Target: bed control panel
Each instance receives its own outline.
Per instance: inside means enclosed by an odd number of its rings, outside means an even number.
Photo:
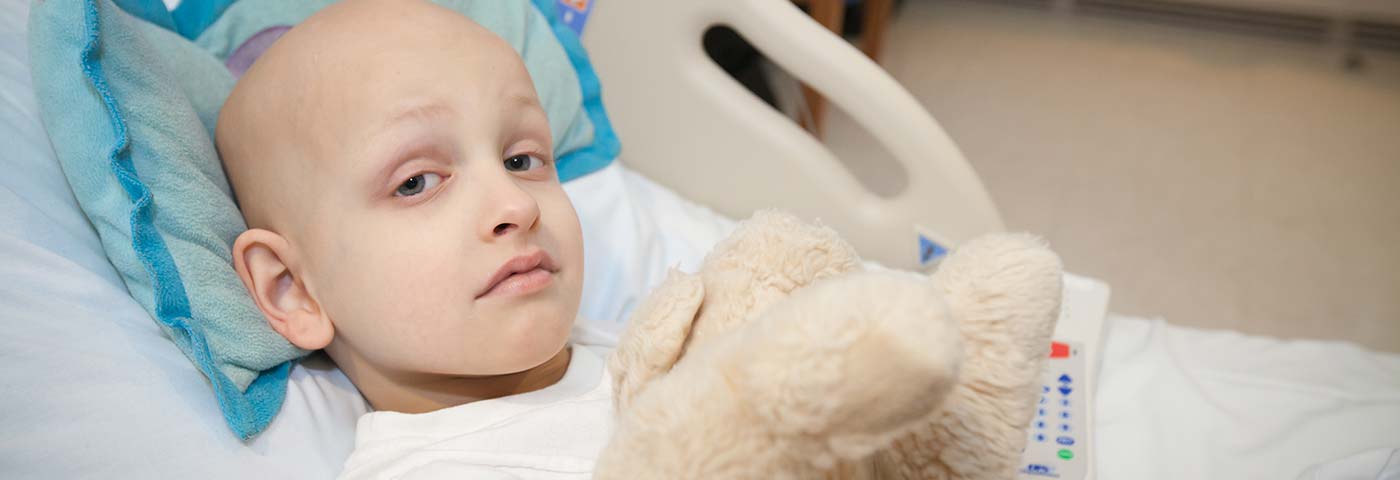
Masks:
[[[1036,412],[1027,431],[1028,439],[1023,455],[1022,478],[1085,479],[1087,472],[1086,435],[1088,428],[1085,409],[1088,392],[1083,386],[1085,364],[1082,345],[1078,342],[1057,341],[1052,344],[1052,351],[1042,378]]]
[[[1022,480],[1062,479],[1067,480],[1091,480],[1093,476],[1092,432],[1094,380],[1098,372],[1098,361],[1109,293],[1109,286],[1097,280],[1066,274],[1061,312],[1048,358],[1041,376],[1035,413],[1027,430],[1027,442],[1023,453],[1018,478]]]

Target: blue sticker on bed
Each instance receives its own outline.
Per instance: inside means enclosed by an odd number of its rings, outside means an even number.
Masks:
[[[229,428],[245,441],[265,429],[282,405],[290,368],[305,352],[289,344],[267,326],[232,268],[230,244],[246,227],[236,207],[213,143],[214,121],[238,74],[285,29],[334,1],[330,0],[186,0],[172,13],[158,0],[51,0],[35,3],[30,18],[30,56],[42,117],[70,185],[132,297],[150,313],[163,331],[209,380]],[[439,4],[465,14],[506,40],[521,53],[549,119],[562,182],[596,171],[614,160],[620,148],[602,104],[599,82],[574,32],[554,15],[554,1],[438,0]]]

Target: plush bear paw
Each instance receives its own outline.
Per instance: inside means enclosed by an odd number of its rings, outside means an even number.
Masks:
[[[924,421],[956,384],[961,355],[956,325],[937,290],[925,278],[898,272],[854,273],[820,281],[779,302],[752,321],[689,352],[668,373],[649,384],[620,415],[618,429],[599,460],[597,478],[818,478],[841,462],[865,458]]]
[[[742,333],[763,346],[736,357],[729,374],[738,391],[747,392],[747,402],[759,421],[815,468],[829,469],[839,461],[859,459],[891,444],[894,439],[915,427],[941,403],[956,381],[962,357],[961,340],[942,296],[921,276],[899,272],[861,272],[819,281],[773,306],[759,322]]]
[[[734,233],[717,245],[707,257],[699,274],[706,290],[706,305],[695,323],[689,344],[698,344],[709,336],[729,331],[795,291],[816,281],[861,269],[860,259],[854,249],[833,230],[819,224],[805,222],[792,215],[774,210],[758,211],[738,226]]]
[[[610,357],[609,366],[613,381],[614,406],[618,409],[625,409],[630,403],[633,396],[652,380],[668,372],[680,357],[698,311],[704,298],[704,289],[699,277],[672,269],[665,280],[653,290],[633,312],[616,348]]]

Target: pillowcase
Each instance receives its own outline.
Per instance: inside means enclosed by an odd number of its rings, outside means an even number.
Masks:
[[[68,182],[127,289],[210,382],[227,425],[243,440],[253,437],[270,423],[282,404],[291,366],[303,353],[267,327],[232,268],[230,244],[246,227],[234,203],[213,144],[214,121],[235,80],[220,60],[262,30],[298,22],[330,1],[286,2],[267,0],[184,2],[180,8],[194,8],[203,3],[216,18],[207,29],[195,28],[209,19],[191,15],[160,16],[158,25],[134,17],[108,0],[36,2],[30,17],[30,58],[42,117]],[[526,3],[458,0],[438,2],[469,16],[507,40],[522,55],[551,121],[561,179],[569,179],[607,165],[619,148],[602,108],[595,77],[573,34]],[[169,14],[143,0],[121,0],[121,5],[145,16]],[[173,24],[182,33],[199,36],[196,44],[161,26]]]

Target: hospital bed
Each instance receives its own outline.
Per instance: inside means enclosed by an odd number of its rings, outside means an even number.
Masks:
[[[781,207],[827,222],[851,240],[865,257],[892,267],[921,269],[936,260],[938,250],[1004,227],[989,196],[951,139],[905,90],[868,60],[782,0],[710,0],[703,2],[604,0],[595,5],[583,38],[603,83],[608,109],[625,148],[619,162],[565,185],[583,220],[588,262],[619,267],[586,278],[586,293],[617,300],[584,305],[587,326],[601,338],[617,332],[630,306],[673,265],[693,269],[708,247],[756,207]],[[228,433],[203,379],[127,295],[65,183],[39,121],[25,58],[25,0],[0,0],[0,251],[0,413],[7,434],[0,438],[0,471],[13,478],[115,477],[330,478],[353,446],[354,419],[368,408],[345,377],[319,355],[294,368],[283,410],[267,431],[245,444]],[[1372,449],[1373,458],[1400,444],[1400,358],[1337,342],[1286,342],[1225,332],[1185,329],[1160,321],[1102,313],[1108,290],[1092,280],[1071,277],[1070,311],[1056,337],[1082,355],[1076,375],[1097,375],[1098,380],[1074,384],[1085,405],[1082,438],[1094,438],[1096,448],[1076,450],[1087,479],[1293,478],[1310,465]],[[705,57],[700,34],[714,24],[730,25],[779,65],[816,88],[875,135],[909,176],[906,188],[887,197],[870,192],[821,144],[737,85]],[[1043,479],[1042,462],[1028,459],[1022,476]]]

